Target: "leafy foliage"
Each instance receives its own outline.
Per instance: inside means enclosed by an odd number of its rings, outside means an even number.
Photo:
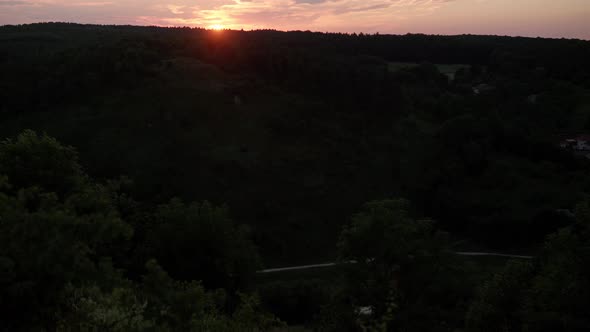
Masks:
[[[119,209],[123,195],[111,191],[114,185],[105,186],[94,182],[82,171],[73,148],[63,146],[52,138],[27,131],[14,140],[6,140],[0,146],[0,169],[4,172],[0,179],[0,302],[2,328],[14,331],[34,329],[68,331],[145,331],[264,330],[281,323],[270,316],[261,313],[256,297],[242,296],[232,319],[225,311],[226,298],[223,292],[207,292],[198,281],[174,281],[154,260],[148,261],[146,274],[140,286],[129,280],[113,266],[112,257],[121,258],[120,250],[131,252],[128,248],[133,235],[133,228],[120,217]],[[197,264],[202,268],[187,275],[193,278],[207,278],[207,274],[220,277],[230,273],[239,281],[245,272],[256,268],[257,253],[241,231],[232,225],[224,209],[213,207],[207,203],[185,206],[177,200],[168,205],[160,207],[153,220],[161,222],[153,231],[161,231],[162,239],[174,242],[174,236],[186,235],[183,249],[194,239],[214,241],[225,251],[204,256],[199,252],[186,250],[184,254],[203,259],[182,262],[188,264]],[[173,265],[166,249],[173,251],[175,247],[156,247],[166,254],[162,256],[174,269],[182,266]],[[245,284],[222,284],[233,292]],[[214,259],[219,265],[207,265],[207,259]],[[154,241],[159,238],[152,234]]]
[[[185,280],[198,278],[211,288],[221,287],[231,289],[238,289],[247,285],[248,280],[260,265],[259,259],[256,249],[249,240],[247,228],[240,226],[235,226],[229,217],[227,209],[223,207],[216,207],[207,202],[201,204],[195,203],[187,205],[178,200],[173,200],[169,203],[158,207],[148,226],[146,246],[150,256],[157,258],[174,277]]]
[[[6,277],[2,278],[3,320],[24,323],[29,320],[43,325],[54,316],[60,292],[70,283],[78,284],[94,279],[99,271],[99,263],[115,243],[129,239],[133,230],[120,219],[106,188],[88,180],[81,171],[71,148],[63,147],[53,139],[28,131],[19,136],[16,141],[4,141],[0,147],[0,167],[6,176],[0,198],[0,254]]]
[[[431,221],[411,218],[408,202],[401,199],[367,202],[364,211],[353,216],[351,224],[343,229],[340,237],[339,250],[342,261],[356,261],[351,270],[345,296],[354,308],[371,307],[370,322],[375,330],[420,330],[427,327],[431,329],[435,326],[442,331],[449,329],[454,319],[451,308],[461,304],[461,291],[459,285],[455,283],[453,273],[460,272],[454,266],[446,234],[436,230]]]
[[[588,268],[588,247],[590,239],[588,231],[588,199],[578,205],[576,216],[577,220],[575,225],[561,230],[550,236],[546,243],[543,254],[535,265],[516,263],[509,263],[504,270],[483,286],[480,296],[472,305],[467,318],[469,330],[476,331],[495,331],[499,330],[516,331],[581,331],[590,328],[587,312],[590,284],[590,276]]]
[[[0,27],[0,132],[13,138],[0,142],[0,318],[2,330],[129,330],[134,331],[267,330],[281,324],[260,310],[262,306],[292,323],[338,330],[362,329],[419,331],[482,330],[570,331],[587,329],[588,204],[571,212],[590,190],[587,157],[558,148],[558,141],[590,130],[590,45],[587,41],[477,36],[376,35],[265,31],[225,31],[219,35],[202,29],[85,25],[50,23]],[[552,232],[540,256],[531,264],[511,263],[474,292],[473,284],[486,277],[483,269],[472,272],[452,255],[449,238],[464,240],[470,246],[503,251],[535,251]],[[261,265],[287,265],[331,260],[339,253],[345,273],[260,285],[254,273]],[[407,197],[412,203],[402,200],[374,201],[386,197]],[[352,222],[337,236],[345,220],[353,215]],[[262,298],[243,294],[258,288]]]

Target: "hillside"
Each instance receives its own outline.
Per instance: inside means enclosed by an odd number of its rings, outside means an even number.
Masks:
[[[190,257],[176,258],[174,244],[178,231],[157,225],[168,218],[191,224],[183,215],[200,219],[210,206],[181,205],[174,197],[186,202],[210,202],[235,222],[236,240],[244,234],[260,254],[261,266],[271,267],[332,261],[339,253],[339,232],[367,202],[403,197],[412,202],[402,210],[418,220],[432,218],[435,229],[449,232],[449,245],[461,248],[482,248],[514,252],[536,252],[549,234],[576,223],[571,211],[590,193],[589,160],[559,147],[560,140],[590,132],[590,41],[465,35],[460,36],[331,34],[297,31],[210,31],[201,29],[87,25],[51,23],[0,27],[0,128],[3,138],[14,137],[28,129],[56,138],[62,144],[75,148],[83,174],[97,183],[116,183],[116,193],[130,202],[117,201],[117,214],[135,230],[122,251],[110,256],[134,279],[144,272],[145,259],[156,257],[173,278],[204,280],[205,285],[235,290],[247,279],[218,281],[203,268],[185,269]],[[215,241],[237,241],[211,237],[204,250],[215,248]],[[238,271],[255,271],[255,264],[246,267],[233,260]],[[212,258],[202,266],[224,265]],[[215,219],[223,214],[211,207]],[[250,250],[250,244],[241,246],[237,250]],[[193,242],[187,232],[185,245]],[[35,141],[26,134],[23,142]]]

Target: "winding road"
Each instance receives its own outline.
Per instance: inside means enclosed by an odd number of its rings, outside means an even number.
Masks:
[[[287,271],[304,270],[308,269],[321,268],[332,267],[343,263],[332,262],[327,263],[317,264],[294,266],[290,267],[272,268],[256,271],[260,274],[282,272]],[[509,254],[498,253],[484,252],[455,252],[455,254],[462,256],[475,256],[502,257],[506,258],[529,259],[533,259],[534,256],[521,255]],[[349,261],[344,264],[355,264],[357,261]]]

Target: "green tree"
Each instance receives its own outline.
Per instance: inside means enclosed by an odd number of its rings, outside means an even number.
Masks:
[[[571,227],[565,228],[550,236],[545,246],[543,254],[540,258],[538,274],[532,279],[532,286],[527,302],[528,315],[526,325],[528,331],[581,331],[590,329],[590,276],[590,199],[578,204],[576,211],[576,223]]]
[[[128,239],[132,233],[132,229],[120,219],[106,188],[90,181],[82,171],[75,157],[75,151],[46,136],[39,136],[27,130],[15,140],[6,140],[0,144],[0,221],[0,319],[12,330],[42,326],[49,328],[54,325],[60,305],[59,301],[60,295],[68,284],[78,285],[101,277],[99,264],[108,254],[110,245]]]
[[[12,140],[3,141],[0,145],[0,262],[0,329],[12,331],[46,331],[56,330],[66,332],[133,331],[263,331],[282,324],[273,317],[263,312],[256,296],[240,295],[230,309],[225,291],[207,291],[193,276],[209,281],[220,280],[222,285],[238,288],[257,267],[258,257],[245,229],[233,225],[225,208],[215,207],[208,203],[186,205],[176,199],[159,207],[153,216],[148,241],[155,253],[161,250],[166,263],[187,281],[175,281],[153,260],[145,265],[146,273],[141,282],[130,281],[112,262],[111,257],[120,257],[122,248],[126,248],[133,233],[132,228],[122,220],[118,209],[133,210],[138,208],[132,198],[116,193],[122,182],[110,182],[106,185],[97,184],[83,172],[73,148],[63,146],[53,138],[27,131]],[[184,274],[177,272],[186,268],[190,273]]]
[[[26,130],[13,140],[8,139],[0,143],[0,174],[7,175],[14,190],[32,187],[39,187],[45,192],[54,192],[61,196],[78,189],[88,180],[79,163],[77,153],[73,147],[63,145],[53,138],[46,135],[40,135],[30,130]]]
[[[151,320],[145,317],[144,313],[148,303],[139,299],[137,294],[132,287],[118,287],[114,288],[109,292],[105,292],[95,285],[78,288],[67,287],[65,291],[65,304],[67,310],[57,325],[57,330],[61,332],[95,332],[102,331],[125,332],[136,332],[153,330],[155,323]]]
[[[158,328],[157,330],[174,331],[266,331],[274,327],[282,326],[281,322],[262,310],[258,297],[241,293],[235,309],[232,314],[227,314],[225,308],[227,294],[224,290],[206,291],[200,282],[175,281],[153,260],[146,263],[147,273],[143,279],[141,290],[142,298],[147,304],[144,314],[151,319]]]
[[[524,297],[530,286],[533,270],[533,266],[527,262],[512,261],[500,272],[496,274],[480,288],[477,300],[472,303],[467,314],[466,325],[468,331],[522,331],[523,315],[525,308]]]
[[[371,307],[372,313],[369,319],[374,322],[381,322],[372,328],[391,331],[403,330],[408,331],[428,329],[433,330],[448,330],[456,318],[452,313],[460,300],[461,293],[456,282],[457,276],[453,274],[452,257],[446,234],[436,230],[432,221],[416,219],[411,216],[408,202],[401,199],[368,202],[363,211],[353,216],[350,224],[343,229],[338,244],[341,261],[353,261],[357,264],[351,264],[346,293],[353,310],[362,307]]]
[[[590,199],[578,204],[576,211],[576,223],[549,236],[543,250],[533,264],[512,262],[490,280],[484,284],[478,296],[471,306],[467,316],[467,326],[469,331],[517,331],[538,332],[561,331],[585,331],[590,329],[589,311],[590,303],[590,224]]]
[[[58,325],[58,331],[63,332],[135,331],[140,332],[184,331],[193,332],[218,331],[222,332],[241,331],[267,331],[285,325],[271,315],[263,311],[257,296],[240,294],[240,299],[234,312],[230,314],[224,309],[225,291],[206,291],[199,282],[174,281],[153,259],[146,264],[146,271],[141,283],[134,283],[120,279],[114,287],[100,287],[92,285],[77,288],[67,287],[65,301],[68,310]]]
[[[249,280],[260,265],[260,261],[256,248],[249,239],[249,233],[247,227],[235,225],[230,218],[226,207],[216,207],[208,202],[186,204],[176,198],[168,203],[158,207],[148,227],[146,245],[147,254],[157,259],[170,274],[175,278],[183,280],[201,280],[207,288],[221,288],[238,289],[247,285]]]

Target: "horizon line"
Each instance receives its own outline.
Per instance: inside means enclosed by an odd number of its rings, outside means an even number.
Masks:
[[[366,32],[361,31],[357,32],[324,31],[302,30],[284,30],[273,28],[242,29],[228,28],[215,29],[206,27],[194,26],[156,25],[156,24],[149,25],[135,24],[113,24],[91,23],[86,23],[62,21],[41,21],[36,22],[13,24],[0,24],[0,28],[7,27],[15,27],[32,25],[53,24],[66,24],[88,26],[121,27],[136,27],[174,29],[190,29],[210,31],[212,32],[219,31],[251,32],[264,31],[272,31],[285,33],[298,32],[328,34],[337,34],[355,36],[353,35],[384,36],[397,36],[416,35],[446,37],[467,36],[496,37],[509,38],[543,39],[554,40],[575,40],[589,42],[590,39],[584,39],[576,37],[551,37],[537,36],[515,35],[483,34],[476,34],[467,32],[459,34],[440,34],[417,32],[396,33]]]

